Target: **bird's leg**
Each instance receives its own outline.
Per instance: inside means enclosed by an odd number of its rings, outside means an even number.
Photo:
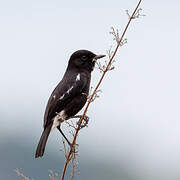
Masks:
[[[87,125],[89,121],[89,117],[85,115],[83,119],[84,121],[85,122],[81,124],[80,129],[87,126]],[[82,116],[83,115],[75,115],[77,116],[72,116],[66,119],[67,120],[73,118],[80,118],[81,120]],[[80,119],[77,123],[78,126],[80,123]]]
[[[70,142],[65,135],[61,129],[60,126],[57,126],[57,128],[62,135],[65,139],[71,148],[72,150],[72,152],[77,153],[75,151],[75,147],[72,147],[72,143],[70,143]],[[80,127],[80,129],[86,126],[87,126],[89,119],[89,117],[88,116],[84,116],[83,121],[84,119],[85,123],[82,123]],[[81,120],[82,116],[83,115],[75,115],[77,116],[72,116],[65,119],[68,120],[74,118],[80,118]],[[80,119],[77,123],[78,126],[80,122]]]
[[[57,126],[57,128],[65,139],[69,145],[72,150],[72,152],[77,153],[75,151],[75,147],[72,147],[72,145],[63,132],[60,127],[61,126]]]
[[[57,128],[62,135],[65,139],[71,148],[72,145],[63,132],[60,127],[61,126],[57,126]]]

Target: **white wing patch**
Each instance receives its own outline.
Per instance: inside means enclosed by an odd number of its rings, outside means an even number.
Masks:
[[[69,94],[70,92],[73,88],[73,86],[69,89],[68,89],[67,93]]]
[[[63,109],[61,112],[57,113],[57,114],[53,119],[53,124],[51,128],[51,132],[52,131],[63,122],[65,121],[66,117],[65,111]]]
[[[79,72],[76,78],[76,81],[79,81],[80,79],[80,74]]]
[[[62,95],[59,99],[60,100],[62,100],[64,98],[65,94],[69,94],[71,90],[72,90],[74,86],[73,86],[67,90],[67,92]],[[78,75],[76,77],[76,81],[79,81],[80,79],[80,73],[78,73]],[[54,95],[53,98],[55,98]]]
[[[63,99],[65,94],[63,94],[59,99],[59,100]]]
[[[62,95],[59,99],[60,100],[62,100],[64,98],[65,94],[69,94],[70,92],[73,88],[73,85],[71,88],[67,90],[67,92]]]

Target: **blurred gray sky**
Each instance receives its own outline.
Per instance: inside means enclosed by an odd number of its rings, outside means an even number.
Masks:
[[[79,143],[82,148],[87,150],[93,155],[113,159],[117,163],[123,159],[128,159],[129,165],[133,171],[139,172],[139,176],[146,180],[159,179],[171,179],[175,180],[180,178],[180,97],[180,85],[179,80],[180,76],[179,45],[180,38],[179,34],[180,30],[179,12],[180,2],[176,1],[144,1],[141,6],[146,17],[141,18],[133,21],[126,35],[129,43],[122,47],[116,57],[115,70],[107,75],[101,87],[103,91],[100,98],[93,103],[89,109],[88,114],[91,119],[89,127],[81,132],[79,138]],[[122,31],[128,20],[125,9],[132,11],[138,1],[133,0],[129,1],[71,1],[44,0],[18,1],[7,0],[0,2],[0,58],[1,62],[0,71],[0,82],[1,86],[0,103],[1,141],[7,141],[7,137],[18,135],[30,136],[33,140],[38,141],[42,130],[42,122],[44,110],[50,93],[62,77],[70,55],[78,49],[87,49],[100,54],[105,53],[113,43],[112,38],[109,34],[110,27],[114,26]],[[92,84],[96,84],[100,74],[96,69],[93,73]],[[58,135],[55,131],[51,136],[47,148],[52,144],[57,148],[56,142],[52,138]],[[37,142],[33,142],[35,147]]]

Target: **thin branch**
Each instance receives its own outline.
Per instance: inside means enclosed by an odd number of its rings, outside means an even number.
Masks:
[[[50,175],[49,173],[50,180],[56,180],[58,176],[58,174],[53,172],[54,171],[50,170],[49,171]]]
[[[15,171],[19,177],[20,176],[23,180],[34,180],[27,177],[21,172],[19,171],[21,170],[17,169]]]
[[[105,75],[108,71],[118,50],[121,45],[125,34],[128,28],[130,23],[135,17],[138,12],[138,9],[140,4],[142,0],[139,0],[139,1],[135,9],[130,17],[128,22],[123,32],[121,37],[118,40],[117,44],[113,53],[108,62],[107,66],[103,72],[101,77],[94,90],[86,106],[82,116],[78,124],[78,126],[76,130],[72,144],[72,147],[69,152],[66,160],[64,166],[62,173],[61,180],[64,180],[65,175],[68,164],[71,158],[71,156],[73,152],[73,148],[76,143],[76,141],[79,131],[81,128],[81,123],[82,123],[84,118],[86,114],[92,99],[93,99],[97,91],[103,80]]]

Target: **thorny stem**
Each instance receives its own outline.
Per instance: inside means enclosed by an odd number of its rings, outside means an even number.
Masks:
[[[91,101],[95,95],[99,87],[102,82],[102,81],[104,78],[104,77],[108,70],[111,65],[112,62],[120,46],[126,32],[128,28],[131,21],[133,20],[136,13],[142,0],[139,0],[139,1],[130,18],[129,19],[129,20],[126,26],[118,43],[107,65],[107,66],[103,72],[103,73],[93,92],[86,106],[82,116],[79,122],[78,126],[76,130],[72,144],[72,147],[74,147],[75,143],[76,145],[76,140],[78,135],[79,129],[80,131],[81,124],[83,120],[85,115],[86,115],[88,109],[91,102]],[[73,152],[73,149],[74,148],[71,148],[67,156],[67,159],[66,159],[62,173],[61,180],[64,180],[65,175],[68,164],[71,159],[71,156]]]

